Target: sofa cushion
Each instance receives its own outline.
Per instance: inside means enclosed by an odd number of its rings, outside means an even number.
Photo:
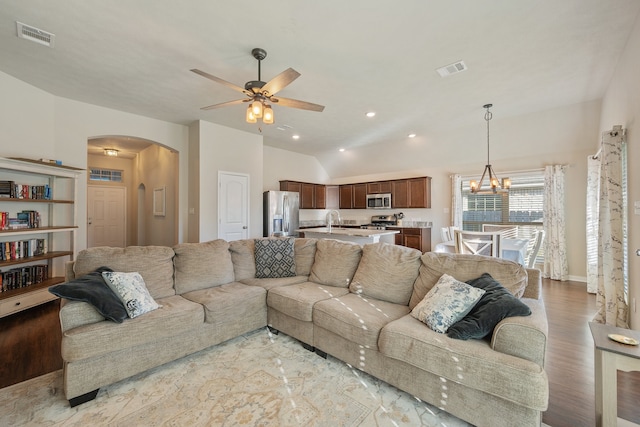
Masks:
[[[271,238],[267,239],[255,239],[255,246],[256,278],[269,278],[292,277],[296,275],[296,270],[294,252],[294,238]]]
[[[459,321],[469,312],[485,293],[483,289],[475,288],[463,282],[458,281],[445,273],[427,294],[422,301],[417,304],[411,312],[412,316],[426,324],[433,330],[440,333],[445,333],[451,325]]]
[[[408,315],[389,323],[382,329],[378,345],[381,353],[388,357],[402,361],[440,377],[442,384],[452,381],[526,407],[542,411],[546,410],[548,401],[548,378],[542,366],[525,359],[494,351],[486,340],[474,340],[464,341],[452,339],[429,328],[421,322]]]
[[[531,314],[530,308],[524,303],[514,296],[498,282],[494,279],[488,273],[484,273],[481,277],[466,282],[471,286],[485,290],[484,294],[478,302],[466,316],[448,329],[447,335],[452,338],[465,340],[468,339],[481,339],[492,333],[496,325],[502,320],[507,317],[518,316],[527,316]]]
[[[362,248],[356,243],[342,241],[331,239],[318,239],[316,246],[316,250],[315,259],[311,269],[309,280],[313,282],[331,286],[342,287],[347,288],[355,273],[362,255]]]
[[[104,318],[121,324],[128,316],[127,312],[121,300],[107,284],[103,278],[101,273],[104,271],[111,271],[111,269],[104,267],[100,267],[96,271],[77,278],[69,282],[48,287],[49,292],[59,297],[74,301],[82,301],[91,304]]]
[[[405,315],[409,312],[408,306],[362,297],[356,294],[351,293],[346,295],[321,301],[316,304],[313,311],[313,319],[314,327],[319,327],[334,333],[350,341],[370,349],[377,350],[380,331],[388,323]]]
[[[190,292],[182,295],[184,298],[202,305],[205,312],[205,322],[212,324],[223,324],[229,321],[229,319],[246,317],[253,318],[255,311],[263,311],[266,325],[266,290],[260,287],[245,285],[238,282],[232,282],[226,284],[214,287]]]
[[[447,274],[460,281],[465,281],[479,277],[483,273],[488,273],[497,280],[515,296],[521,298],[527,283],[527,273],[525,268],[517,263],[499,258],[465,254],[458,254],[427,252],[422,255],[422,262],[410,301],[409,306],[412,310],[435,284],[443,274]]]
[[[160,246],[130,246],[125,248],[105,247],[96,247],[85,249],[80,251],[73,265],[74,276],[78,277],[89,273],[102,266],[107,266],[114,271],[127,272],[138,272],[143,278],[150,293],[153,298],[161,298],[175,294],[173,283],[173,260],[174,252],[170,247]]]
[[[245,283],[244,279],[251,279],[256,277],[255,252],[255,239],[243,239],[229,242],[231,255],[235,274],[235,280]],[[316,243],[317,239],[305,238],[296,238],[294,242],[294,252],[296,271],[296,276],[310,276],[311,267],[314,262],[316,250]]]
[[[138,272],[118,272],[104,271],[101,275],[107,284],[123,303],[129,317],[134,318],[159,308],[158,304],[150,295],[142,277]]]
[[[277,287],[281,286],[285,286],[293,284],[303,283],[308,281],[308,276],[292,276],[294,277],[272,278],[250,278],[241,280],[240,282],[247,285],[254,286],[258,286],[262,287],[267,290]]]
[[[221,239],[199,243],[184,243],[176,245],[173,249],[175,253],[174,263],[175,267],[175,290],[179,294],[221,285],[234,281],[234,270],[229,249],[229,243]]]
[[[255,263],[255,239],[243,239],[229,242],[229,248],[234,270],[234,280],[239,281],[250,278],[255,278],[256,274]]]
[[[338,296],[346,295],[349,290],[345,287],[334,287],[311,282],[302,283],[285,286],[276,287],[269,290],[267,297],[267,305],[273,309],[299,320],[311,322],[313,319],[313,309],[315,304],[319,301]]]
[[[418,275],[421,262],[421,252],[415,249],[386,243],[364,244],[361,260],[349,288],[351,292],[358,293],[381,300],[399,304],[408,305],[413,289],[414,283]]]
[[[317,239],[307,238],[295,238],[295,247],[294,251],[295,255],[296,271],[296,275],[301,276],[309,276],[315,259]]]
[[[77,327],[64,331],[62,342],[62,357],[65,362],[72,362],[113,352],[140,344],[156,341],[160,339],[179,335],[184,332],[192,330],[203,324],[204,320],[204,311],[202,306],[178,296],[171,296],[157,300],[162,307],[142,316],[126,320],[120,324],[108,321],[104,321]]]

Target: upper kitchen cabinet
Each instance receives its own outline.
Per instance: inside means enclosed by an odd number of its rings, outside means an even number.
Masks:
[[[326,209],[340,209],[339,201],[339,197],[340,192],[339,190],[339,186],[336,185],[332,186],[325,186],[326,192]]]
[[[367,184],[353,184],[353,209],[366,209],[367,207],[366,200],[367,188]]]
[[[344,185],[339,185],[339,209],[353,209],[353,184],[348,184]]]
[[[326,191],[325,186],[326,185],[284,180],[286,181],[280,181],[280,191],[287,191],[298,192],[300,196],[300,209],[325,209],[326,205]]]
[[[431,208],[431,177],[420,177],[418,178],[414,178],[392,181],[392,208]]]
[[[380,182],[373,182],[367,183],[367,194],[375,194],[392,193],[392,181],[382,181]]]

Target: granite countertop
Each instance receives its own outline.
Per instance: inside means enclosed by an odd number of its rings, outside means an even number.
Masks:
[[[396,225],[391,227],[402,228],[432,228],[432,221],[409,221],[403,220],[401,225]],[[301,221],[299,225],[301,227],[307,228],[318,227],[326,227],[326,222],[323,220],[308,220],[306,221]],[[334,227],[358,227],[362,225],[367,225],[371,222],[365,222],[354,220],[346,220],[338,225],[334,225]]]
[[[354,228],[341,228],[337,226],[333,226],[330,232],[327,227],[308,228],[296,230],[297,232],[310,233],[335,234],[333,235],[360,236],[365,237],[374,236],[378,236],[394,234],[400,233],[396,230],[374,230]]]

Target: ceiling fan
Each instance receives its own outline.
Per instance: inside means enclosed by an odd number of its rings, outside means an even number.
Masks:
[[[266,83],[261,80],[261,61],[266,58],[267,52],[263,49],[259,48],[255,48],[251,51],[253,56],[258,62],[258,80],[246,82],[243,88],[227,81],[197,69],[191,69],[191,71],[204,77],[224,85],[232,89],[245,94],[248,98],[229,101],[200,108],[206,110],[251,102],[247,110],[246,120],[250,123],[255,123],[258,118],[262,118],[264,124],[273,124],[273,112],[269,103],[306,110],[322,112],[325,106],[283,97],[276,97],[275,94],[287,86],[301,75],[291,67],[284,71]]]

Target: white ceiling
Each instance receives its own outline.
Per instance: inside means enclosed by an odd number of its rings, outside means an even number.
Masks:
[[[263,132],[265,144],[315,156],[337,148],[392,142],[406,138],[407,133],[423,133],[476,123],[483,117],[482,105],[491,101],[502,117],[519,115],[601,98],[640,10],[639,0],[412,0],[320,1],[280,0],[269,2],[193,0],[182,2],[163,0],[131,0],[124,2],[97,0],[0,0],[0,70],[54,95],[180,124],[203,120],[254,133]],[[257,78],[257,62],[250,54],[253,47],[263,47],[269,54],[262,64],[262,80],[267,81],[290,66],[302,74],[278,95],[325,105],[324,113],[274,106],[276,126],[244,123],[244,104],[204,112],[200,107],[241,98],[242,94],[188,71],[195,67],[240,86]],[[53,49],[16,37],[16,20],[56,35]],[[469,70],[442,79],[435,69],[463,59]],[[366,119],[366,111],[377,111],[375,119]],[[301,135],[298,141],[291,140],[293,133]]]

